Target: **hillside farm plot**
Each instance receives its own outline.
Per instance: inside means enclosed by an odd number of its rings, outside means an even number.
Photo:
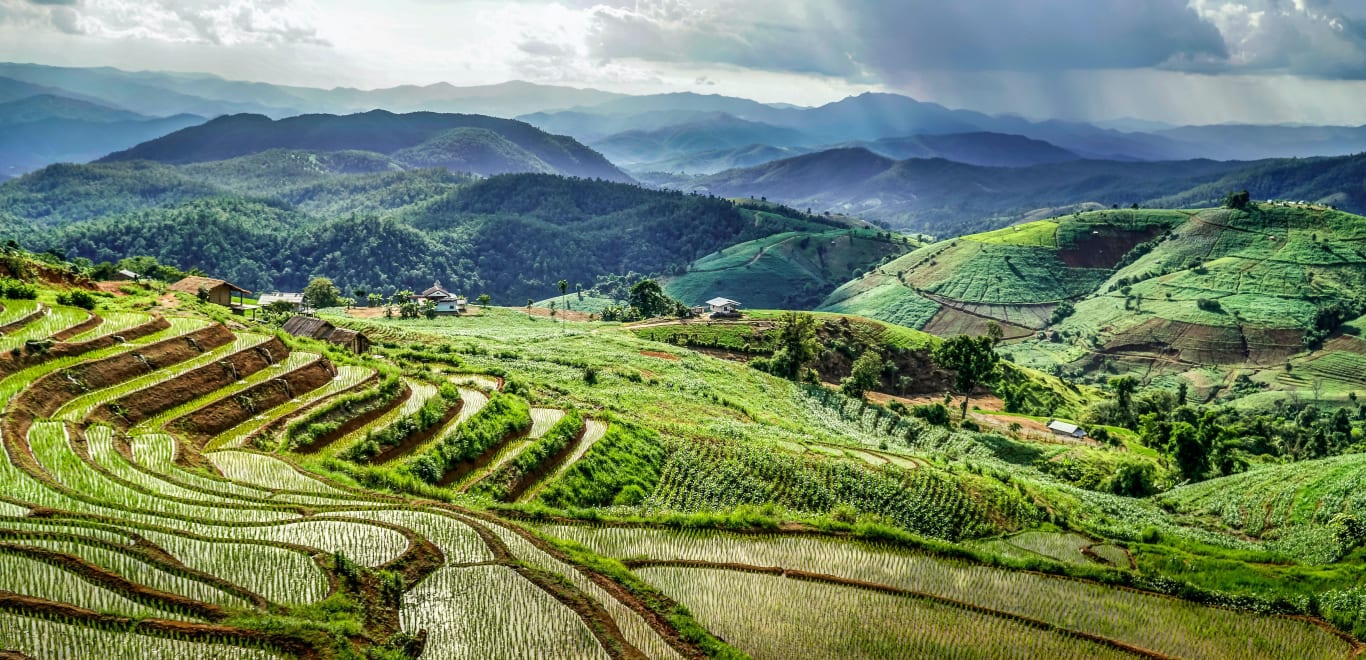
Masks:
[[[115,628],[104,629],[73,625],[9,613],[0,612],[0,639],[7,650],[18,652],[33,658],[80,658],[91,657],[91,649],[98,649],[98,657],[107,660],[144,660],[148,658],[195,658],[199,660],[269,660],[286,658],[285,654],[263,649],[237,646],[222,642],[194,641],[143,634]]]
[[[439,390],[436,386],[416,380],[406,380],[411,395],[401,403],[363,426],[321,449],[322,455],[345,455],[348,449],[367,440],[370,434],[382,431],[402,419],[417,413],[427,401],[439,395]]]
[[[316,363],[322,359],[321,354],[293,351],[283,360],[242,378],[235,383],[161,412],[139,423],[135,428],[134,432],[159,429],[173,420],[196,410],[212,402],[229,398],[252,387]]]
[[[326,597],[330,590],[327,576],[308,553],[257,542],[250,543],[189,537],[181,533],[160,532],[139,528],[133,530],[170,554],[190,568],[225,580],[261,596],[270,602],[284,604],[300,604],[316,602]]]
[[[102,321],[99,325],[85,332],[66,339],[67,342],[77,343],[105,336],[117,336],[121,333],[152,320],[151,315],[135,312],[100,312]]]
[[[594,444],[605,436],[609,425],[605,422],[600,420],[586,419],[584,431],[566,459],[546,478],[526,491],[518,501],[533,501],[542,488],[558,479],[563,475],[592,448]]]
[[[178,575],[140,558],[95,545],[67,540],[33,539],[17,540],[18,545],[45,549],[73,556],[106,569],[131,581],[157,590],[180,595],[201,602],[244,609],[250,606],[249,602],[240,596],[232,595],[206,583]]]
[[[676,532],[644,529],[557,526],[542,528],[548,535],[577,541],[602,554],[623,558],[779,567],[897,588],[1005,613],[1177,657],[1190,658],[1342,658],[1351,652],[1349,645],[1331,633],[1312,624],[1294,619],[1240,613],[1150,594],[1080,581],[954,562],[900,550],[821,537],[730,535],[718,532]],[[1148,624],[1160,620],[1161,627]]]
[[[306,476],[281,459],[259,453],[237,450],[227,450],[207,454],[210,461],[228,480],[266,489],[295,491],[305,493],[328,495],[345,495],[346,492],[327,485],[312,477]]]
[[[56,411],[54,418],[75,421],[83,420],[95,408],[137,391],[151,387],[203,366],[216,362],[229,355],[253,348],[270,340],[270,336],[254,334],[243,334],[237,336],[233,343],[213,349],[189,360],[163,368],[148,363],[148,374],[122,382],[117,385],[93,391],[72,399]]]
[[[304,408],[336,394],[346,391],[358,385],[375,374],[375,370],[368,368],[351,365],[337,366],[335,377],[325,386],[301,395],[285,404],[265,411],[214,438],[205,448],[209,451],[222,448],[241,447],[248,438],[273,422],[284,418]]]
[[[6,335],[0,336],[0,351],[8,351],[21,347],[27,342],[47,339],[60,332],[86,321],[91,315],[87,312],[78,308],[60,307],[48,307],[41,317]]]
[[[829,658],[910,658],[914,657],[1091,659],[1133,657],[1129,653],[1067,634],[1039,629],[1007,618],[996,617],[931,601],[857,588],[792,579],[783,576],[704,568],[651,567],[637,570],[641,577],[693,612],[704,625],[759,660],[779,660],[792,657]]]
[[[404,629],[413,632],[424,629],[428,631],[427,649],[423,657],[438,660],[482,659],[492,657],[514,659],[606,660],[609,656],[583,622],[555,599],[505,566],[476,566],[467,568],[451,567],[441,568],[407,593],[401,615]]]
[[[1057,236],[1059,223],[1051,221],[1037,221],[970,236],[964,239],[983,243],[1052,248],[1058,247]]]
[[[41,308],[39,302],[31,300],[11,300],[7,299],[0,302],[0,323],[0,327],[14,324],[32,315]]]

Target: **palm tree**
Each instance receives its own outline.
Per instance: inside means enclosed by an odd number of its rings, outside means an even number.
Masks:
[[[557,285],[561,293],[562,298],[566,296],[567,291],[569,284],[566,279],[562,279],[558,281]],[[568,310],[568,304],[566,300],[566,307]]]

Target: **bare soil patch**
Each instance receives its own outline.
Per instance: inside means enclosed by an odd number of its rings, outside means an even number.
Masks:
[[[672,354],[656,351],[650,351],[640,351],[640,355],[671,361],[677,361],[681,359],[677,356]]]

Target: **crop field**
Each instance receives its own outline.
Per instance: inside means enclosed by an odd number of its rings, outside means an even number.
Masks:
[[[964,239],[983,243],[1037,247],[1056,248],[1059,223],[1051,221],[1037,221],[980,234],[973,235]]]
[[[785,535],[765,537],[731,535],[718,532],[673,532],[645,529],[554,526],[542,529],[549,535],[578,541],[601,553],[622,558],[787,568],[847,580],[882,585],[1003,613],[1177,657],[1200,658],[1256,657],[1270,658],[1297,657],[1341,658],[1351,650],[1339,638],[1309,623],[1287,618],[1241,615],[1223,609],[1198,605],[1169,598],[1079,581],[971,565],[893,549],[826,538]],[[1161,626],[1148,625],[1152,621],[1163,621]]]
[[[550,321],[491,307],[476,316],[430,320],[337,319],[407,346],[376,344],[375,355],[358,355],[264,332],[213,328],[214,349],[191,351],[179,337],[209,324],[187,316],[146,337],[62,348],[82,354],[32,355],[0,383],[0,593],[0,649],[33,657],[412,658],[415,640],[426,640],[421,658],[540,658],[861,657],[1108,657],[1134,653],[1186,658],[1349,657],[1353,646],[1317,621],[1226,609],[1062,575],[1111,575],[1148,566],[1134,535],[1154,522],[1214,516],[1206,502],[1176,503],[1177,516],[1157,505],[1029,482],[1033,467],[1002,477],[996,450],[978,435],[946,429],[676,346],[661,345],[616,324]],[[369,464],[253,443],[373,381],[406,379],[414,394],[335,443],[339,451],[367,433],[434,411],[433,438],[405,460]],[[1353,463],[1330,467],[1338,486],[1299,480],[1327,508],[1309,513],[1297,499],[1290,511],[1318,531],[1328,510],[1354,511]],[[1062,494],[1139,508],[1132,519],[1116,504],[1093,527],[1130,526],[1124,548],[1087,526],[1086,536],[1065,530],[1062,520],[1080,515]],[[101,324],[79,338],[102,338],[147,322],[146,307],[121,298],[100,302]],[[857,330],[893,348],[923,350],[938,341],[922,333],[854,319]],[[287,375],[310,378],[307,392],[275,392],[270,405],[227,406],[249,388]],[[998,238],[991,250],[1040,249],[1045,231],[1033,226]],[[460,415],[440,415],[435,384],[461,380]],[[33,337],[57,332],[86,318],[77,313],[28,330]],[[1018,565],[981,551],[980,537],[1018,551]],[[624,517],[600,528],[562,523],[570,516]],[[706,529],[719,519],[742,530],[750,519],[761,521],[742,535]],[[694,532],[632,526],[656,516]],[[223,414],[214,430],[193,434],[189,423]],[[900,545],[847,538],[868,529]],[[427,459],[438,462],[437,480],[422,475]],[[1266,548],[1228,536],[1230,548]],[[256,370],[223,377],[233,363]],[[139,409],[137,396],[167,395]],[[194,313],[196,302],[184,299],[179,313]],[[804,533],[825,523],[832,533]]]
[[[121,333],[152,320],[149,314],[135,312],[100,312],[101,324],[81,334],[70,337],[66,341],[75,343],[106,336],[117,336]]]
[[[2,301],[3,306],[0,310],[0,326],[11,325],[31,315],[40,308],[40,302],[29,300],[7,300]]]
[[[211,451],[215,449],[241,447],[249,437],[270,423],[288,416],[299,410],[331,396],[351,389],[375,374],[373,369],[351,365],[337,367],[337,373],[331,382],[324,386],[293,399],[288,403],[263,412],[216,437],[209,444],[207,449]]]
[[[783,576],[704,568],[652,567],[639,570],[640,576],[694,612],[703,624],[759,660],[799,657],[840,658],[847,657],[878,658],[946,657],[961,658],[1041,658],[1076,659],[1132,657],[1129,653],[1084,639],[1035,628],[1026,624],[931,601],[851,587],[792,579]]]
[[[4,336],[0,336],[0,351],[8,351],[21,346],[26,342],[32,340],[42,340],[85,321],[91,317],[89,313],[81,309],[57,306],[47,308],[43,316]]]

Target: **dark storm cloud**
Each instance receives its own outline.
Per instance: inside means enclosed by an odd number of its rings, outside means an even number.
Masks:
[[[1171,63],[1227,58],[1226,44],[1218,29],[1181,0],[956,0],[949,2],[914,0],[890,3],[877,0],[849,0],[845,3],[863,43],[861,58],[875,70],[893,75],[909,71],[944,70],[1042,71],[1076,69],[1119,69],[1157,67]]]

